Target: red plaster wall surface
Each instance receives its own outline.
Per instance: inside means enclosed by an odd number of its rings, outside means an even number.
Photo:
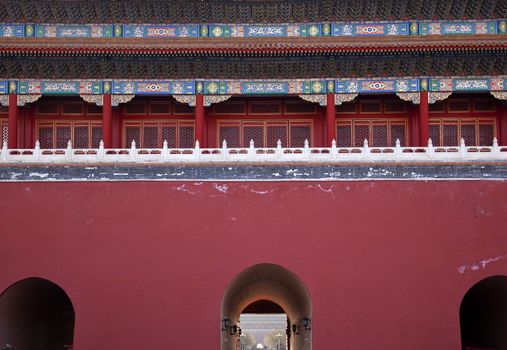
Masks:
[[[231,280],[244,269],[259,263],[277,263],[299,276],[309,290],[313,305],[313,348],[319,350],[340,349],[460,349],[459,310],[461,300],[468,289],[481,279],[498,274],[507,275],[507,235],[505,231],[507,183],[500,181],[359,181],[355,182],[203,182],[0,183],[0,292],[19,280],[33,276],[49,279],[63,288],[72,300],[76,314],[74,350],[195,349],[220,349],[220,305],[223,294]]]

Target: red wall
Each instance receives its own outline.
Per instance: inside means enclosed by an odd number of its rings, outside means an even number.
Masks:
[[[280,264],[299,276],[308,288],[313,302],[313,349],[460,349],[459,308],[462,297],[473,284],[488,276],[507,273],[507,237],[505,230],[507,183],[500,181],[358,181],[354,182],[242,182],[231,183],[198,182],[0,183],[0,292],[16,281],[32,276],[47,278],[62,287],[72,300],[76,313],[75,350],[148,349],[219,349],[221,298],[229,282],[246,267],[265,262]],[[466,268],[460,274],[459,267],[498,257],[477,270]]]

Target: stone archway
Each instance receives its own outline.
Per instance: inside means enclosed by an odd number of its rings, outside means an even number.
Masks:
[[[460,309],[460,322],[462,345],[463,350],[483,349],[500,350],[507,349],[507,276],[493,276],[480,281],[470,288],[465,295],[462,301]]]
[[[278,305],[285,311],[290,325],[290,331],[289,350],[310,350],[312,345],[311,328],[312,307],[309,293],[300,279],[293,273],[278,265],[265,263],[250,267],[240,273],[230,284],[226,290],[222,300],[221,311],[221,350],[236,350],[238,342],[238,328],[240,315],[248,306],[258,301],[268,301]]]
[[[52,282],[41,278],[32,277],[20,281],[12,285],[3,292],[0,297],[0,348],[18,350],[48,350],[72,348],[73,340],[75,313],[71,301],[63,289]]]

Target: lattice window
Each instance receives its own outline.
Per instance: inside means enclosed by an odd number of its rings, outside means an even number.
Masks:
[[[71,126],[69,125],[58,125],[57,123],[56,130],[56,148],[66,148],[68,143],[68,142],[72,140],[72,135]]]
[[[317,105],[318,104],[301,101],[301,102],[286,101],[285,104],[285,113],[288,114],[312,114],[317,112]]]
[[[130,147],[133,139],[136,141],[136,147],[141,148],[163,148],[163,141],[167,141],[169,148],[189,148],[194,147],[194,129],[193,122],[177,120],[171,121],[135,121],[129,120],[124,126],[124,147]]]
[[[288,143],[288,135],[288,130],[287,125],[269,125],[268,123],[267,128],[267,142],[266,147],[276,147],[279,139],[281,142],[282,147],[287,147]]]
[[[363,147],[365,138],[368,141],[368,145],[376,147],[393,147],[396,143],[396,139],[400,139],[400,145],[403,146],[406,144],[407,130],[407,120],[398,118],[392,119],[354,120],[339,120],[337,123],[337,147]]]
[[[489,146],[493,145],[494,133],[494,127],[493,123],[485,124],[487,123],[480,123],[479,126],[479,145]]]
[[[4,142],[8,142],[8,122],[5,120],[1,120],[0,123],[0,147],[2,147]]]
[[[89,142],[89,126],[76,126],[74,129],[74,138],[73,147],[76,148],[88,148]]]
[[[494,112],[496,109],[496,103],[494,100],[488,99],[475,99],[473,102],[473,111],[476,112]]]
[[[250,113],[253,114],[274,114],[276,115],[281,114],[281,107],[279,103],[268,103],[265,102],[261,103],[250,103]]]
[[[445,112],[445,103],[442,101],[438,101],[433,104],[429,104],[428,109],[430,113],[441,113]]]
[[[442,127],[442,134],[443,132],[442,140],[442,144],[445,146],[455,146],[459,145],[458,132],[458,127],[457,123],[455,124],[444,124]]]
[[[194,141],[194,126],[184,126],[180,125],[179,130],[179,147],[186,148],[192,148],[195,146]]]
[[[176,148],[177,146],[177,126],[175,125],[163,125],[162,128],[162,142],[167,140],[168,147],[171,148]]]
[[[439,124],[431,124],[430,122],[429,127],[429,138],[431,138],[433,146],[440,147],[441,145],[441,136],[440,138],[441,133],[441,129]]]
[[[45,102],[43,103],[38,103],[37,106],[37,112],[38,114],[51,115],[58,114],[58,104],[56,103]]]
[[[357,111],[358,107],[358,103],[354,102],[347,102],[336,106],[336,113],[339,114],[355,114],[359,111]]]
[[[278,139],[282,142],[282,147],[303,147],[306,139],[312,144],[312,126],[311,121],[298,121],[278,120],[276,121],[239,121],[235,122],[225,121],[219,121],[219,147],[224,139],[227,141],[228,147],[249,147],[250,140],[254,140],[255,147],[276,147]]]
[[[171,104],[168,102],[150,102],[149,107],[149,113],[155,115],[166,115],[171,114]]]
[[[45,149],[53,148],[55,147],[53,143],[53,125],[49,125],[51,126],[40,126],[38,130],[38,139],[40,143],[40,148]]]
[[[365,139],[369,140],[369,125],[355,125],[354,128],[354,146],[357,147],[361,147],[364,145],[364,141]],[[368,141],[371,142],[371,140]]]
[[[291,122],[290,129],[290,147],[304,147],[305,140],[308,140],[310,147],[312,144],[311,130],[312,131],[311,125],[299,125]]]
[[[240,126],[239,124],[237,125],[221,125],[219,128],[219,145],[217,146],[221,147],[223,140],[226,140],[228,147],[241,147],[240,140]]]
[[[101,141],[103,137],[103,133],[102,128],[101,126],[92,126],[92,143],[91,147],[94,148],[99,148],[100,144],[100,140]]]
[[[246,147],[249,145],[251,140],[255,141],[254,142],[255,147],[264,147],[264,128],[261,124],[261,126],[243,126],[243,146]]]
[[[243,103],[219,103],[213,105],[213,110],[214,114],[223,114],[227,115],[238,114],[245,114],[245,104]]]
[[[385,100],[384,103],[384,112],[387,113],[402,113],[406,112],[407,106],[407,102],[400,99],[394,99],[392,100]]]
[[[149,125],[149,126],[145,124],[144,128],[143,129],[143,142],[141,147],[146,148],[156,148],[160,147],[160,143],[158,137],[158,133],[159,129],[158,125]]]
[[[7,114],[9,109],[8,106],[6,106],[0,105],[0,113],[5,114]]]
[[[372,139],[371,145],[375,147],[386,147],[388,144],[388,129],[387,124],[374,123],[372,126],[372,135],[371,139]]]
[[[476,145],[476,136],[475,138],[476,132],[476,127],[475,123],[473,124],[466,124],[462,123],[461,126],[461,138],[459,139],[463,138],[465,142],[466,145]]]
[[[467,99],[454,99],[448,101],[448,112],[451,113],[455,113],[466,112],[470,111],[470,101]]]
[[[351,142],[352,134],[352,127],[350,123],[346,123],[348,124],[338,124],[337,127],[337,139],[336,141],[337,147],[350,147],[352,146]]]
[[[132,145],[132,141],[135,141],[136,145],[136,147],[139,147],[141,143],[141,130],[139,126],[127,126],[125,129],[125,135],[126,147],[130,147]]]
[[[62,106],[62,114],[69,115],[83,115],[83,103],[77,102],[74,102],[70,103],[63,103]]]
[[[432,119],[430,122],[430,135],[434,146],[457,146],[460,144],[461,138],[463,138],[467,146],[491,146],[495,135],[495,122],[494,118],[485,119],[465,118],[449,120],[443,118],[441,119]]]
[[[129,115],[145,115],[146,113],[146,102],[141,101],[137,101],[135,102],[131,102],[124,104],[124,114]]]
[[[366,101],[360,101],[360,113],[365,114],[378,114],[382,112],[381,101],[370,101],[364,100]]]
[[[390,140],[391,138],[390,144],[392,148],[393,147],[397,144],[396,143],[397,138],[400,142],[400,146],[403,147],[405,146],[406,132],[406,125],[404,124],[397,124],[393,123],[392,125],[391,123],[391,135]]]

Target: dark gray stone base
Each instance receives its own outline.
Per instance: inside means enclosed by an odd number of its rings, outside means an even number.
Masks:
[[[244,181],[248,180],[257,181],[328,180],[336,181],[345,180],[438,180],[442,179],[487,180],[502,180],[507,179],[507,163],[488,163],[486,164],[437,164],[355,165],[313,165],[303,164],[281,165],[184,165],[148,165],[144,164],[88,166],[74,165],[8,165],[0,166],[0,181],[4,182],[15,181],[130,181],[139,180],[154,181],[158,180],[171,181],[199,180],[220,181]]]

